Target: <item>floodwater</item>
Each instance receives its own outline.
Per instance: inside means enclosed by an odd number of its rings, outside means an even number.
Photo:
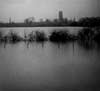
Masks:
[[[13,44],[9,44],[5,45],[6,44],[0,44],[0,91],[99,91],[100,89],[100,48],[98,47],[90,48],[83,45],[84,46],[82,46],[77,43],[72,43],[60,44],[60,45],[47,42],[43,44],[39,43],[32,43],[27,45],[27,44],[22,42],[22,43]],[[0,29],[4,31],[5,33],[10,30],[16,31],[20,33],[22,36],[24,31],[28,33],[28,32],[36,30],[44,30],[47,34],[52,31],[53,28],[47,27],[45,28],[4,28]],[[70,33],[77,33],[77,32],[79,28],[68,28]],[[66,26],[65,29],[67,29]]]

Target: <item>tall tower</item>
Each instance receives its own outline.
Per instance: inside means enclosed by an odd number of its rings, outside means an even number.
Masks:
[[[9,19],[9,23],[12,23],[11,16]]]
[[[61,11],[59,11],[59,21],[63,21],[63,12]]]

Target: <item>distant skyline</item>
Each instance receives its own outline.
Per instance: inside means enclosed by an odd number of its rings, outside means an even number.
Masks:
[[[86,17],[96,16],[100,16],[99,10],[100,2],[99,0],[0,0],[0,21],[8,22],[10,17],[11,17],[12,21],[14,21],[19,22],[24,21],[25,18],[32,17],[32,16],[35,17],[36,20],[38,20],[42,18],[45,19],[47,18],[53,20],[51,19],[58,18],[58,13],[59,11],[63,11],[64,17],[71,18],[75,18],[73,17],[77,18]]]

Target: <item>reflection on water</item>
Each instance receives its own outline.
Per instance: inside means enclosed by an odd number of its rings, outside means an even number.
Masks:
[[[99,62],[100,56],[100,51],[92,50],[87,51],[83,49],[76,43],[68,43],[64,45],[60,45],[60,47],[59,48],[57,44],[55,44],[50,43],[46,42],[43,47],[42,44],[35,44],[37,43],[30,44],[28,48],[27,49],[27,45],[24,43],[19,43],[15,45],[8,44],[4,49],[2,45],[0,48],[0,83],[1,91],[32,91],[34,90],[39,91],[43,90],[44,91],[49,91],[47,90],[54,91],[64,91],[68,90],[69,91],[79,90],[79,91],[91,89],[99,89],[100,77],[99,73],[100,71],[100,60]]]
[[[95,90],[99,91],[100,89],[100,73],[100,48],[96,44],[91,47],[92,43],[86,43],[88,42],[83,43],[81,42],[75,43],[74,42],[63,44],[55,44],[48,42],[43,43],[45,44],[37,43],[27,43],[21,42],[23,43],[9,44],[0,44],[0,91],[97,91]]]

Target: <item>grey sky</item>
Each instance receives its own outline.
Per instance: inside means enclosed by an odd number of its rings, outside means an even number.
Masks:
[[[41,18],[48,18],[52,19],[57,18],[58,11],[61,10],[64,12],[64,17],[72,18],[75,17],[77,18],[87,16],[99,16],[99,4],[100,6],[99,0],[0,0],[0,21],[8,21],[9,17],[13,18],[12,19],[12,20],[17,21],[23,21],[25,18],[33,16],[37,19],[35,20],[37,20]]]

